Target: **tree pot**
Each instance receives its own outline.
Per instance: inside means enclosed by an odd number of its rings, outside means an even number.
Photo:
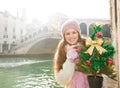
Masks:
[[[102,88],[103,81],[103,77],[101,76],[88,76],[88,81],[90,88]]]

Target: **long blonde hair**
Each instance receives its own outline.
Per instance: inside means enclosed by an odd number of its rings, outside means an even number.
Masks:
[[[61,39],[57,47],[56,54],[55,52],[54,59],[54,71],[55,73],[60,71],[60,69],[62,69],[63,64],[66,60],[66,55],[65,48],[66,44],[68,44],[65,39],[64,37],[63,39]],[[86,39],[81,38],[81,36],[79,32],[78,33],[78,38],[79,36],[78,42],[81,44],[83,44],[85,40]]]

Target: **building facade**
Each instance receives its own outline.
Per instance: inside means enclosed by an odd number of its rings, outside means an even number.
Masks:
[[[17,17],[12,16],[9,12],[5,11],[6,12],[0,12],[0,54],[7,53],[9,53],[13,46],[14,47],[16,45],[18,40],[20,40],[20,39],[25,33],[25,25],[26,25],[24,21],[24,19]]]

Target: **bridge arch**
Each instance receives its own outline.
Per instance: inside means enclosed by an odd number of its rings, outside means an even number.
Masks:
[[[53,54],[55,51],[57,47],[58,43],[60,39],[54,38],[47,38],[42,40],[41,40],[37,42],[29,48],[29,50],[25,53],[30,54],[35,54],[33,55],[38,54],[46,54],[44,53],[49,54]]]

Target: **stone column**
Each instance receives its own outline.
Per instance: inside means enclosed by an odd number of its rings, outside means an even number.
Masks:
[[[117,44],[118,42],[118,57],[119,61],[118,59],[119,71],[120,71],[120,0],[117,0],[117,33],[118,39]],[[119,73],[119,84],[118,82],[119,86],[118,88],[120,88],[120,72]]]
[[[116,50],[115,59],[114,58],[115,62],[116,68],[120,71],[120,0],[110,0],[110,10],[111,20],[112,34],[113,43],[114,45]],[[118,74],[118,88],[120,88],[120,72]]]

